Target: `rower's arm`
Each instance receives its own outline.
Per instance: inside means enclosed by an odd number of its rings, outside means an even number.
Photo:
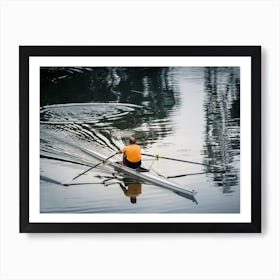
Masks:
[[[123,148],[117,151],[118,154],[122,154],[121,153],[125,154],[126,152],[126,147]]]

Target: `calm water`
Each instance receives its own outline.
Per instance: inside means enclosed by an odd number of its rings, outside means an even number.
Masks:
[[[239,107],[240,103],[239,86],[240,79],[239,68],[207,68],[201,67],[189,68],[119,68],[41,68],[41,127],[40,204],[41,212],[58,213],[233,213],[240,212],[240,192],[239,179],[240,157],[240,118]],[[112,176],[113,170],[104,164],[73,181],[71,179],[98,162],[83,150],[88,149],[109,156],[125,145],[132,134],[136,136],[143,153],[152,154],[196,162],[202,164],[192,164],[163,159],[155,160],[151,157],[143,156],[143,165],[154,173],[162,174],[183,187],[196,190],[197,203],[160,187],[126,178],[119,174],[116,179]],[[131,196],[136,198],[136,203],[131,202]],[[116,156],[114,160],[119,160],[121,156]],[[63,183],[71,183],[67,188]]]

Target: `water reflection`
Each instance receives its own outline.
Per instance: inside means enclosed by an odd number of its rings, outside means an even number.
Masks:
[[[40,89],[41,95],[40,106],[55,104],[85,102],[118,102],[142,105],[152,110],[151,114],[158,118],[168,116],[168,111],[173,107],[180,102],[174,79],[174,75],[172,68],[152,67],[95,67],[91,68],[49,67],[41,67],[40,72],[41,78]]]
[[[92,68],[58,67],[43,67],[40,69],[41,77],[41,85],[40,83],[41,97],[40,101],[42,108],[46,108],[45,106],[51,104],[86,102],[108,102],[134,104],[141,106],[141,110],[134,110],[132,115],[129,110],[120,112],[128,115],[122,118],[108,117],[103,113],[103,118],[97,119],[93,116],[95,122],[87,116],[89,123],[82,121],[83,131],[88,130],[86,134],[95,130],[96,126],[100,127],[99,132],[106,134],[108,130],[117,129],[122,132],[121,134],[122,142],[127,136],[126,131],[135,132],[144,146],[151,144],[173,133],[174,124],[170,119],[170,114],[178,109],[181,101],[178,86],[174,72],[172,68],[146,67],[96,67]],[[46,109],[41,112],[41,121],[50,121],[50,112]],[[73,117],[73,113],[80,117],[81,109],[79,113],[76,106],[75,112],[69,112],[64,121],[69,121]],[[72,124],[70,129],[81,130],[75,119],[75,124]],[[105,125],[106,129],[101,130]]]
[[[213,179],[217,186],[222,186],[224,194],[232,192],[232,186],[236,186],[238,182],[240,143],[240,112],[239,108],[240,100],[240,69],[237,67],[219,68],[213,67],[211,68],[205,68],[204,73],[205,77],[205,81],[204,85],[206,94],[204,102],[205,120],[205,141],[204,150],[205,160],[208,164],[221,166],[225,173],[221,173],[218,168],[209,166],[207,168],[208,173],[213,175]]]
[[[124,178],[123,180],[123,184],[121,183],[120,182],[120,186],[125,196],[129,198],[131,203],[134,204],[137,202],[137,196],[139,196],[142,192],[142,184],[138,182],[134,181],[133,181],[129,178]]]

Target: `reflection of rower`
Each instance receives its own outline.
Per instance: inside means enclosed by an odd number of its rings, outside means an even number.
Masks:
[[[124,179],[125,186],[122,184],[120,184],[120,186],[126,196],[131,198],[130,199],[131,203],[136,203],[136,198],[140,193],[141,195],[142,189],[142,184],[137,182],[133,183],[125,182],[125,180]]]
[[[123,163],[124,165],[134,169],[140,167],[141,163],[141,151],[140,146],[136,144],[136,138],[132,136],[129,140],[129,145],[125,146],[123,149],[118,151],[117,153],[123,153]]]

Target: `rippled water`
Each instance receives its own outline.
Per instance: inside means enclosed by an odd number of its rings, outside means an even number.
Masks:
[[[41,161],[40,207],[42,213],[202,213],[235,213],[240,211],[239,167],[240,165],[239,68],[190,68],[85,68],[45,68],[41,70],[40,150]],[[194,164],[161,159],[155,160],[151,157],[143,156],[143,165],[155,174],[162,174],[183,187],[196,190],[197,203],[168,190],[145,182],[139,183],[120,174],[115,178],[111,175],[116,172],[107,165],[100,166],[72,181],[74,177],[99,162],[85,150],[97,151],[108,157],[126,144],[127,140],[132,134],[136,136],[143,153],[152,154],[196,162],[201,164]],[[115,156],[114,160],[120,160],[120,156]],[[136,196],[136,204],[132,198]]]

